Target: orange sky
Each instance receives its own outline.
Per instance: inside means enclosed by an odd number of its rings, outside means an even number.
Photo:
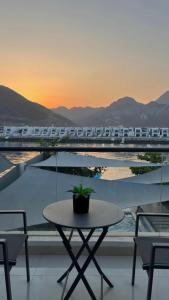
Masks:
[[[0,67],[0,84],[10,87],[23,95],[30,100],[40,103],[50,108],[63,105],[68,107],[79,106],[106,106],[121,97],[130,96],[141,102],[148,102],[157,98],[169,88],[169,61],[168,57],[169,49],[168,29],[169,25],[169,1],[157,1],[153,0],[145,1],[131,0],[127,1],[121,0],[116,1],[88,0],[83,1],[75,0],[68,2],[64,0],[41,0],[39,5],[38,1],[5,0],[0,11],[0,28],[1,44]]]
[[[122,87],[122,84],[116,82],[114,86],[101,85],[101,80],[98,79],[98,85],[95,78],[92,82],[85,82],[85,84],[82,83],[77,85],[72,83],[66,82],[59,86],[55,85],[51,86],[51,82],[40,80],[30,80],[28,76],[24,79],[17,79],[17,83],[13,80],[6,82],[1,81],[1,85],[6,85],[19,93],[28,99],[34,102],[37,102],[49,108],[53,108],[59,106],[65,106],[70,108],[76,106],[90,106],[95,107],[102,106],[106,106],[118,99],[125,96],[130,96],[134,98],[140,102],[147,103],[153,100],[158,98],[166,90],[156,85],[156,86],[148,90],[147,95],[142,91],[138,91],[137,87],[133,87],[131,88],[126,86]]]

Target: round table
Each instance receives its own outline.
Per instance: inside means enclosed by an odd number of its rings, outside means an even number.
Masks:
[[[62,299],[66,300],[69,299],[73,292],[79,281],[82,280],[90,295],[93,300],[97,300],[84,274],[90,262],[93,261],[98,271],[101,276],[102,282],[101,287],[102,299],[103,297],[103,281],[104,279],[111,288],[113,285],[103,272],[100,267],[95,257],[96,252],[100,246],[106,235],[109,227],[120,222],[123,218],[124,214],[121,208],[109,202],[91,199],[90,201],[89,212],[86,214],[75,214],[73,211],[73,200],[63,200],[52,204],[43,209],[43,214],[44,218],[49,222],[54,224],[60,235],[63,241],[65,247],[72,261],[72,263],[66,271],[58,280],[60,283],[66,276],[65,286],[63,290]],[[82,245],[76,255],[73,252],[71,244],[70,244],[74,229],[77,230],[82,241]],[[78,274],[69,290],[64,298],[63,298],[66,287],[68,277],[70,272],[74,267],[77,269]],[[84,249],[87,249],[88,253],[88,256],[82,267],[79,265],[78,260]],[[89,245],[89,241],[93,234],[96,229],[100,229],[98,232],[98,238],[91,250]],[[71,228],[71,233],[68,239],[64,232],[64,227]],[[88,229],[87,237],[82,231],[84,229]]]

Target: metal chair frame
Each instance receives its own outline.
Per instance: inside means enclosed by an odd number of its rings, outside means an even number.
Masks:
[[[12,300],[11,284],[10,279],[10,271],[12,267],[12,266],[9,261],[8,256],[8,244],[7,237],[8,239],[8,234],[6,234],[6,239],[1,239],[1,233],[0,235],[0,247],[2,247],[3,261],[1,264],[5,265],[4,266],[5,282],[6,286],[7,300]],[[30,282],[30,274],[29,261],[28,244],[28,240],[27,221],[26,212],[23,210],[0,210],[0,215],[5,214],[23,215],[22,216],[23,224],[23,231],[26,236],[24,243],[25,253],[26,272],[27,282]]]
[[[157,268],[155,265],[155,258],[157,249],[168,249],[169,251],[169,242],[167,243],[159,243],[159,241],[156,243],[152,243],[151,255],[150,256],[150,261],[147,274],[148,274],[148,281],[147,296],[146,300],[151,300],[152,290],[153,281],[154,269]],[[153,217],[151,216],[160,217],[168,217],[169,219],[169,214],[165,213],[137,213],[136,217],[135,236],[136,237],[138,237],[139,229],[139,221],[141,217]],[[136,243],[134,239],[134,249],[133,258],[132,277],[132,284],[134,287],[135,279],[135,274],[136,264],[137,252],[138,248]],[[159,269],[164,269],[169,268],[162,265],[158,265],[158,270]]]

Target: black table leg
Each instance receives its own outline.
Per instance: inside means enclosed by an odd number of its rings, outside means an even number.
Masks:
[[[67,275],[67,273],[70,273],[74,266],[74,264],[73,262],[70,266],[65,272],[57,281],[59,284]],[[78,259],[85,248],[85,244],[82,244],[82,245],[77,254],[76,255],[76,260],[78,260]],[[96,229],[94,229],[90,230],[90,231],[86,238],[86,242],[88,242],[90,239],[92,235],[95,230]],[[70,242],[70,239],[69,240]]]
[[[80,278],[76,284],[74,285],[74,282],[73,285],[74,287],[71,289],[71,293],[69,296],[68,294],[70,290],[69,290],[67,294],[64,298],[64,300],[66,300],[70,297],[78,282],[79,282],[81,278],[88,291],[90,295],[93,300],[97,300],[87,280],[82,272],[81,268],[77,261],[75,256],[72,250],[69,242],[61,227],[57,227],[57,229],[63,241],[65,247],[69,255],[72,260],[73,264],[76,268],[78,272],[79,275],[80,273]]]
[[[83,282],[90,295],[93,300],[96,300],[96,298],[87,280],[84,275],[84,273],[86,270],[89,264],[93,258],[96,252],[103,240],[106,235],[107,231],[108,231],[108,227],[103,228],[103,230],[95,244],[93,248],[90,250],[89,255],[81,268],[79,264],[78,263],[76,257],[73,253],[69,242],[63,231],[63,229],[59,226],[56,227],[62,239],[66,249],[69,255],[72,260],[73,264],[76,268],[78,272],[78,274],[69,290],[64,298],[64,300],[68,300],[72,294],[80,279],[82,279]],[[84,244],[86,243],[86,239],[84,238],[85,239],[85,243]]]
[[[68,292],[66,296],[70,297],[73,291],[80,280],[80,278],[81,280],[83,275],[84,277],[84,273],[87,268],[89,264],[93,258],[96,252],[103,240],[107,233],[108,229],[109,228],[103,228],[103,230],[101,234],[95,244],[93,248],[89,254],[89,255],[83,265],[81,269],[81,273],[80,271],[76,278]],[[65,300],[70,299],[65,297]],[[93,298],[91,299],[97,299],[95,298],[97,297]]]
[[[94,255],[92,259],[95,266],[99,273],[108,285],[112,288],[114,287],[113,285],[110,281],[106,276],[104,273],[101,269],[95,257],[94,258]],[[91,251],[91,250],[88,244],[87,238],[86,240],[81,230],[79,229],[77,229],[78,232],[83,242],[83,244],[88,251],[90,255]]]
[[[88,242],[90,239],[90,238],[95,230],[96,229],[91,229],[89,233],[85,239],[84,235],[83,235],[81,230],[77,230],[83,242],[82,246],[81,247],[76,255],[76,259],[78,260],[78,259],[85,248],[87,249],[89,253],[91,252],[90,248],[88,244]],[[114,287],[110,280],[107,277],[101,269],[95,257],[92,258],[94,265],[95,263],[96,269],[97,269],[99,273],[105,281],[111,288]],[[65,272],[57,281],[59,283],[66,277],[68,273],[70,273],[74,266],[74,263],[72,263],[68,269]],[[69,240],[70,242],[70,239]]]

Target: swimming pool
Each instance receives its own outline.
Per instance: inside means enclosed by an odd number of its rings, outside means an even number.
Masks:
[[[125,213],[125,216],[123,220],[119,223],[110,227],[109,230],[109,231],[124,232],[134,232],[135,230],[135,221],[131,213]]]

